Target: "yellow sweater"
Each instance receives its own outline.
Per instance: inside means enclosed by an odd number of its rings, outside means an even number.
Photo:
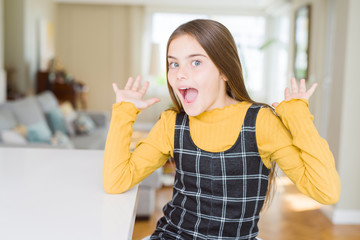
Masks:
[[[304,99],[294,99],[280,103],[275,110],[279,117],[274,114],[270,108],[260,108],[256,123],[256,138],[260,156],[266,167],[270,168],[271,162],[275,161],[282,170],[296,185],[300,191],[323,204],[332,204],[338,201],[340,193],[340,180],[335,167],[333,156],[326,141],[320,137],[313,123],[313,117],[308,108],[308,101]],[[173,156],[176,113],[170,110],[164,111],[158,121],[145,139],[141,140],[131,154],[129,148],[132,132],[132,126],[139,111],[132,103],[122,102],[113,105],[113,111],[104,155],[103,178],[105,191],[109,193],[121,193],[129,189],[141,181],[166,162],[169,156]],[[189,117],[190,133],[195,144],[200,148],[207,151],[218,152],[227,150],[234,144],[240,132],[247,110],[252,103],[240,102],[223,108],[204,112],[196,117]]]

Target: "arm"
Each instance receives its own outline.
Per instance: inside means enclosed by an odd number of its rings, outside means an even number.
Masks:
[[[140,109],[144,109],[150,106],[160,100],[156,99],[142,100],[143,95],[146,93],[148,82],[138,91],[140,83],[139,76],[132,87],[132,79],[130,78],[124,90],[118,89],[116,84],[113,85],[116,96],[116,104],[114,104],[110,126],[104,155],[103,176],[104,188],[107,193],[120,193],[126,191],[149,175],[166,161],[167,157],[166,143],[166,137],[162,136],[167,132],[165,121],[159,121],[152,130],[146,140],[141,142],[132,154],[129,149],[132,132],[132,126]]]
[[[104,187],[106,192],[115,194],[124,192],[143,180],[158,168],[162,166],[167,160],[171,151],[170,148],[167,128],[167,121],[169,112],[164,112],[159,120],[155,125],[146,138],[140,141],[132,153],[130,151],[130,146],[132,131],[132,126],[139,111],[132,103],[125,102],[117,104],[114,104],[110,126],[104,153],[103,176]]]
[[[275,116],[270,109],[261,109],[257,126],[259,130],[258,143],[261,156],[265,165],[270,168],[270,161],[275,161],[280,168],[296,185],[301,192],[321,203],[326,204],[331,204],[337,202],[340,192],[340,182],[339,177],[335,168],[334,159],[327,143],[318,133],[313,123],[313,117],[308,108],[308,101],[305,99],[294,99],[282,102],[275,110],[280,117]]]
[[[269,153],[268,158],[271,161],[275,161],[284,172],[297,186],[300,191],[321,203],[326,204],[332,204],[338,201],[340,193],[340,180],[334,164],[334,158],[327,143],[318,133],[313,123],[313,117],[308,108],[308,100],[314,91],[316,86],[315,84],[306,93],[305,81],[301,80],[300,85],[300,89],[297,88],[296,80],[292,78],[292,88],[293,92],[291,95],[289,89],[285,89],[285,100],[280,104],[274,103],[276,113],[280,116],[276,121],[273,115],[273,122],[276,127],[278,132],[273,135],[273,141],[275,147],[273,151],[266,151]],[[270,139],[271,135],[266,137]]]

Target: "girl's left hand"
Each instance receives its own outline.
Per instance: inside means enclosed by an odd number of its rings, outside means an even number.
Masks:
[[[300,87],[298,88],[297,82],[295,78],[292,78],[291,80],[291,84],[292,92],[291,94],[289,88],[285,88],[285,97],[284,101],[288,101],[292,99],[298,99],[303,98],[309,100],[310,96],[311,97],[315,90],[318,84],[316,83],[315,82],[307,92],[306,89],[305,80],[303,79],[300,80]],[[274,102],[271,106],[276,107],[280,104],[278,102]]]

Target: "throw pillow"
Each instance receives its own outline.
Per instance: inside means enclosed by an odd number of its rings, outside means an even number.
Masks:
[[[77,116],[77,114],[72,105],[69,101],[65,101],[60,105],[60,109],[65,119],[65,122],[68,134],[70,135],[68,136],[75,136],[75,132],[74,122]]]
[[[51,144],[54,146],[61,146],[67,148],[74,148],[73,144],[67,135],[65,134],[61,131],[56,131],[54,135],[51,139]]]
[[[40,121],[38,122],[27,126],[27,140],[30,142],[41,142],[50,143],[51,137],[51,132],[48,126],[45,121]]]
[[[95,128],[95,124],[91,118],[90,117],[90,116],[85,113],[79,113],[77,117],[74,122],[75,128],[77,133],[80,134],[87,134],[91,133],[94,129]]]
[[[46,113],[46,117],[50,127],[51,130],[54,134],[56,131],[60,131],[65,134],[67,134],[68,133],[64,116],[59,108],[55,108],[50,111]]]
[[[5,143],[12,144],[26,144],[27,142],[25,138],[19,133],[13,130],[2,130],[0,133],[2,141]]]

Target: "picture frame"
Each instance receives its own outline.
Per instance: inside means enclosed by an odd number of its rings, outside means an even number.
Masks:
[[[294,76],[297,80],[302,79],[308,80],[309,72],[309,65],[310,67],[309,60],[310,43],[311,13],[311,5],[303,5],[296,10],[295,14],[294,41],[294,48],[295,46],[294,55],[294,63],[293,68]]]

